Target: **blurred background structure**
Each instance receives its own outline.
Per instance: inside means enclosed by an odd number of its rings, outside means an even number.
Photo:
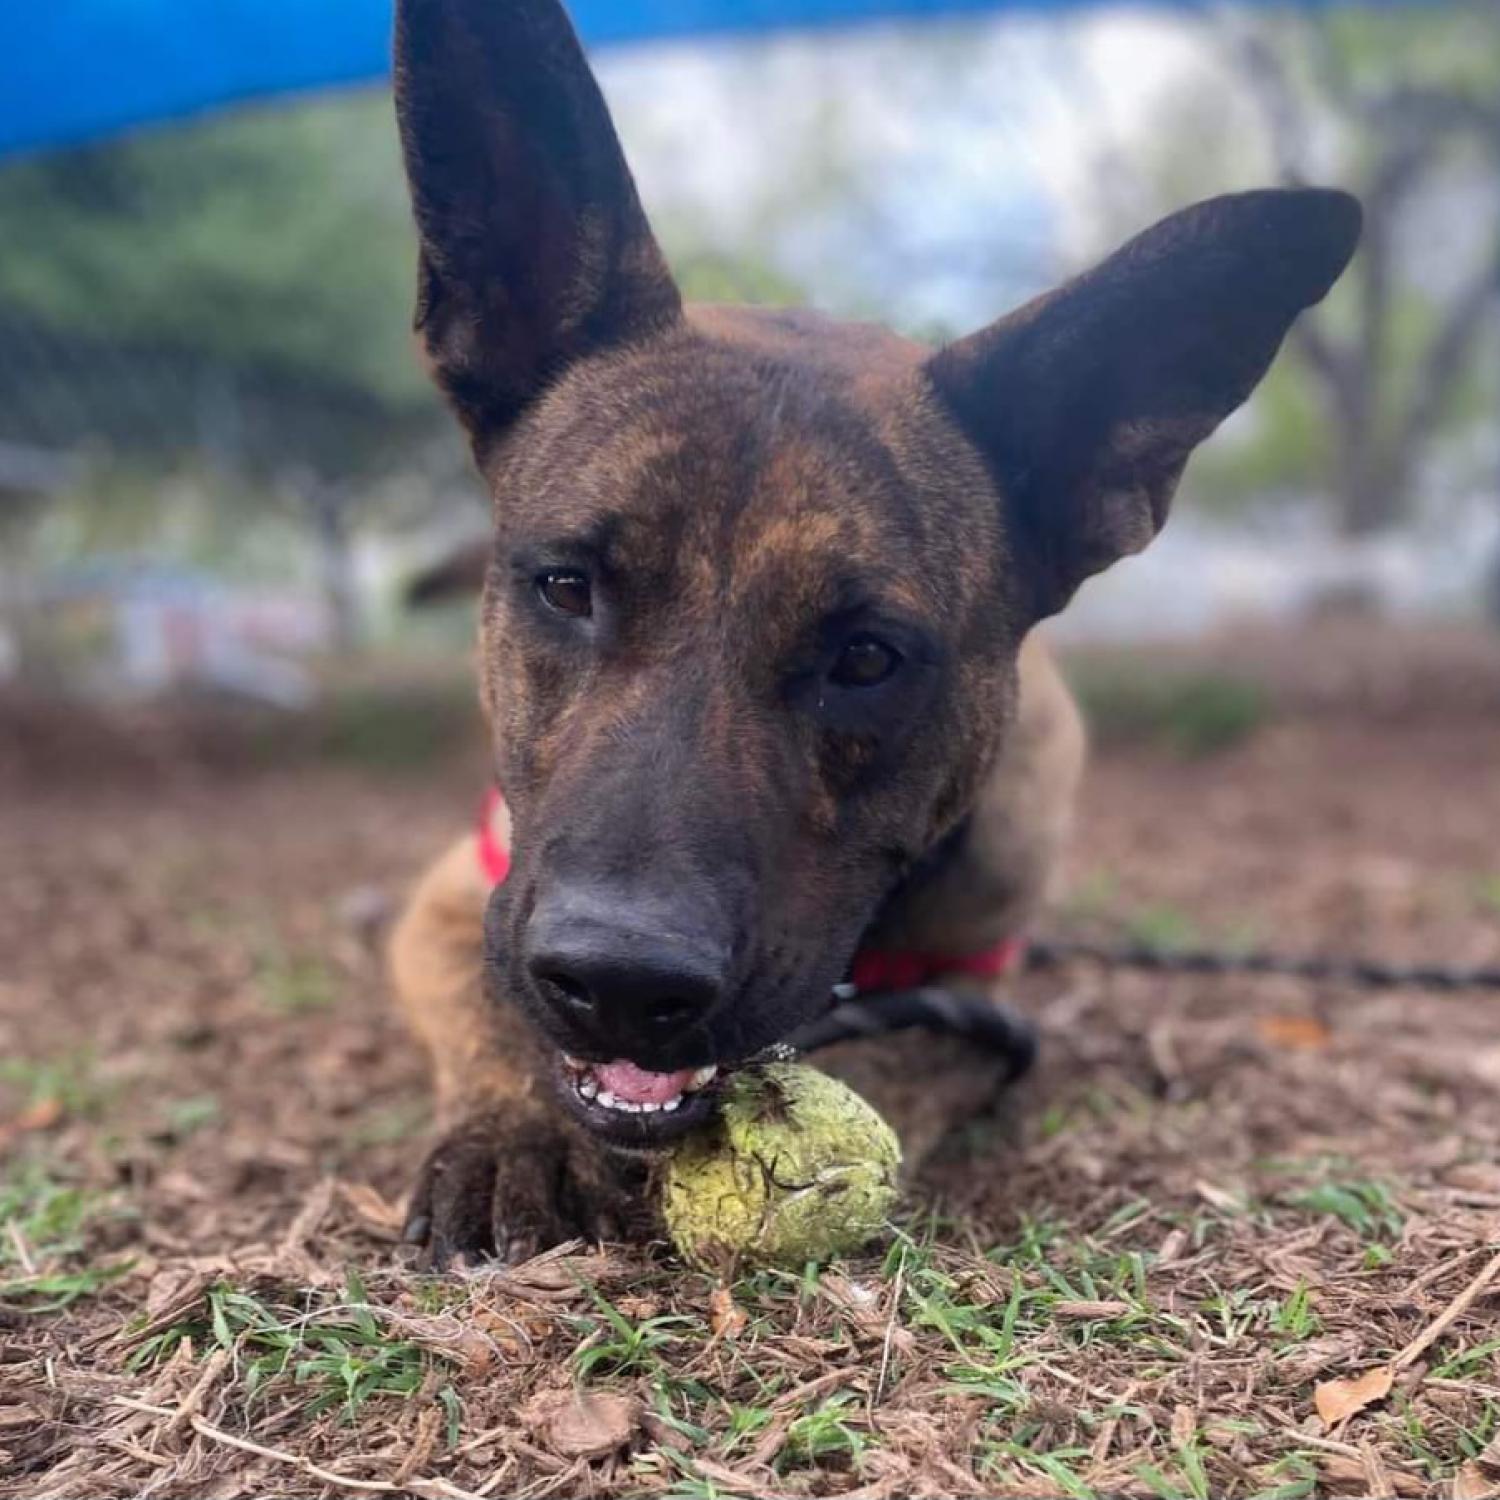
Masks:
[[[1164,541],[1145,556],[1088,585],[1062,628],[1077,639],[1192,638],[1249,620],[1286,624],[1335,610],[1476,631],[1500,617],[1500,11],[1494,4],[946,7],[962,13],[869,17],[841,28],[690,33],[735,12],[704,0],[590,0],[578,16],[587,38],[617,42],[642,29],[671,34],[596,55],[648,208],[689,297],[807,303],[938,339],[988,320],[1107,250],[1160,215],[1203,195],[1274,181],[1340,182],[1363,197],[1368,231],[1352,274],[1304,321],[1260,393],[1192,466]],[[377,69],[387,22],[383,6],[363,3],[360,32],[335,60],[304,38],[278,65],[298,91],[210,108],[194,92],[192,41],[242,73],[196,80],[228,97],[254,94],[255,33],[264,53],[281,47],[282,6],[204,7],[157,77],[113,76],[96,55],[70,114],[37,59],[87,40],[90,6],[74,0],[10,37],[12,86],[0,89],[0,679],[39,690],[138,695],[197,686],[291,706],[307,701],[330,660],[437,656],[460,662],[470,629],[469,611],[414,621],[400,603],[412,572],[485,525],[483,501],[453,425],[436,404],[409,341],[413,246],[387,91]],[[833,18],[873,8],[803,0],[754,8],[756,19]],[[141,0],[138,31],[173,8]],[[943,11],[943,6],[881,4],[874,11]],[[140,65],[117,45],[115,75]]]

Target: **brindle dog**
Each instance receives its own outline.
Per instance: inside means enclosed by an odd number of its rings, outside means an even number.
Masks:
[[[684,305],[643,213],[604,103],[558,0],[400,0],[395,95],[421,246],[417,326],[437,380],[463,423],[493,500],[494,531],[482,598],[482,698],[511,820],[512,871],[491,893],[466,838],[427,873],[394,937],[392,966],[406,1014],[432,1053],[442,1130],[413,1197],[410,1231],[440,1264],[457,1252],[521,1257],[568,1236],[641,1232],[640,1162],[714,1109],[713,1082],[819,1013],[863,940],[926,950],[975,952],[1022,928],[1054,868],[1083,754],[1076,713],[1031,628],[1064,605],[1082,580],[1153,538],[1191,450],[1249,395],[1299,312],[1324,297],[1359,236],[1359,205],[1337,190],[1260,191],[1219,198],[1174,214],[1074,281],[936,353],[874,327],[839,325],[809,313]]]

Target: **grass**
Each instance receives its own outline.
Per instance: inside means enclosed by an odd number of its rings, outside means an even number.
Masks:
[[[353,685],[336,686],[308,719],[306,727],[313,753],[321,759],[379,773],[419,773],[475,735],[481,719],[470,679],[426,683]]]
[[[1063,912],[1070,921],[1106,925],[1132,943],[1160,949],[1182,949],[1201,946],[1242,953],[1256,946],[1263,939],[1262,925],[1252,916],[1242,916],[1231,923],[1206,927],[1185,908],[1169,901],[1132,902],[1122,890],[1118,879],[1110,870],[1094,869],[1077,881],[1063,904]]]
[[[218,1348],[235,1354],[246,1407],[275,1395],[288,1399],[305,1419],[336,1410],[341,1421],[353,1422],[368,1402],[380,1398],[410,1399],[424,1389],[430,1373],[448,1362],[430,1347],[387,1329],[382,1309],[371,1303],[359,1278],[351,1271],[342,1303],[300,1312],[268,1297],[224,1282],[209,1287],[199,1308],[167,1329],[141,1341],[130,1357],[129,1368],[139,1370],[161,1363],[188,1340],[195,1349]],[[459,1398],[449,1383],[435,1389],[449,1432],[456,1432],[460,1413]]]
[[[1471,888],[1474,902],[1480,911],[1489,915],[1500,917],[1500,873],[1490,872],[1474,878]]]
[[[0,1058],[0,1083],[19,1097],[23,1111],[54,1104],[64,1116],[91,1120],[99,1115],[111,1098],[111,1088],[99,1078],[96,1058],[89,1048],[76,1048],[44,1058]]]
[[[262,944],[255,963],[255,981],[264,1004],[271,1010],[282,1015],[295,1015],[326,1010],[334,1005],[338,992],[333,971],[322,957],[294,952],[278,939],[268,938]]]
[[[1250,679],[1223,672],[1157,670],[1140,663],[1075,661],[1067,674],[1095,738],[1104,743],[1145,742],[1158,745],[1183,758],[1199,758],[1226,751],[1257,733],[1273,717],[1274,705],[1266,689]]]
[[[1325,1181],[1309,1188],[1287,1193],[1282,1200],[1289,1206],[1311,1213],[1330,1215],[1341,1222],[1363,1240],[1379,1245],[1399,1239],[1406,1220],[1388,1185],[1371,1180]]]
[[[680,1315],[657,1315],[634,1322],[595,1289],[590,1293],[600,1316],[578,1320],[585,1339],[574,1352],[572,1364],[581,1378],[600,1374],[623,1375],[637,1373],[661,1377],[666,1373],[665,1354],[686,1337],[706,1337],[707,1330],[701,1319]]]
[[[31,1155],[12,1165],[0,1183],[0,1307],[9,1306],[32,1315],[58,1312],[104,1288],[129,1270],[129,1260],[92,1259],[80,1266],[68,1264],[88,1251],[88,1231],[100,1220],[119,1211],[111,1196],[70,1183],[41,1155]]]
[[[850,1420],[853,1397],[848,1393],[841,1393],[828,1398],[817,1407],[794,1420],[789,1427],[779,1467],[784,1471],[789,1468],[821,1465],[833,1461],[845,1466],[856,1466],[866,1446],[866,1439]]]

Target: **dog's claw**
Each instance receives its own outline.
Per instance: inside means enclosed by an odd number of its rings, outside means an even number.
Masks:
[[[425,1266],[435,1272],[492,1259],[516,1265],[557,1244],[576,1238],[596,1239],[619,1228],[621,1217],[605,1205],[611,1198],[609,1173],[557,1124],[542,1116],[490,1111],[469,1118],[445,1135],[429,1153],[411,1198],[402,1239],[423,1248]]]

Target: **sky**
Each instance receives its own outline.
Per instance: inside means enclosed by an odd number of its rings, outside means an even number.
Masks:
[[[758,243],[828,310],[887,318],[909,327],[962,326],[990,298],[997,312],[1058,279],[1100,250],[1101,157],[1129,148],[1166,95],[1186,79],[1201,78],[1214,66],[1197,22],[1180,12],[1107,8],[1048,17],[1012,14],[942,23],[607,51],[595,58],[647,205],[671,253],[682,245]]]

